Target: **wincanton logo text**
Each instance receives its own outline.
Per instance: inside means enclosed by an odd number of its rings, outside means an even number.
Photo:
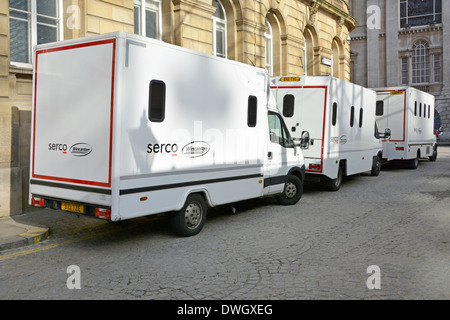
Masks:
[[[206,154],[210,149],[210,145],[203,141],[195,141],[197,142],[192,142],[183,147],[182,152],[182,154],[186,156],[191,158],[200,157]]]
[[[92,148],[89,144],[83,143],[79,143],[72,145],[69,150],[72,155],[79,157],[86,156],[92,152]]]

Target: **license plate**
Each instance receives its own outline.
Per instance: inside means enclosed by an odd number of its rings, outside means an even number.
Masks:
[[[65,202],[62,202],[61,205],[61,209],[67,211],[78,213],[84,213],[84,205],[77,204]]]

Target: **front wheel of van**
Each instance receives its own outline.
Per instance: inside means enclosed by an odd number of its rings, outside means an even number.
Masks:
[[[172,213],[171,219],[171,223],[176,233],[182,236],[193,236],[199,233],[203,227],[205,223],[207,213],[207,209],[206,204],[204,199],[201,195],[197,194],[193,194],[188,197],[183,207],[180,211]]]
[[[303,186],[302,181],[298,177],[294,175],[290,175],[287,180],[282,194],[275,196],[275,197],[279,204],[284,205],[293,205],[297,203],[300,199],[302,196],[303,190]]]

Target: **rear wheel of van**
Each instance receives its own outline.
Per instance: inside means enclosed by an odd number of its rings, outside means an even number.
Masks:
[[[433,149],[433,153],[432,156],[429,157],[429,159],[432,163],[433,162],[437,160],[437,145],[435,145]]]
[[[329,191],[338,191],[340,188],[342,184],[343,180],[343,172],[341,164],[338,169],[337,178],[333,179],[328,179],[326,185]]]
[[[417,169],[417,168],[419,164],[420,152],[418,152],[417,157],[413,159],[408,160],[407,159],[405,164],[406,168],[411,169]]]
[[[284,188],[284,190],[282,194],[275,196],[276,200],[282,205],[293,205],[297,203],[300,199],[302,197],[303,189],[303,185],[301,181],[298,177],[294,175],[290,175],[288,178]]]
[[[185,204],[181,210],[177,212],[172,213],[171,220],[172,227],[174,228],[175,232],[182,236],[191,236],[195,235],[199,233],[203,227],[205,223],[207,213],[207,209],[206,204],[204,199],[201,195],[197,194],[193,194],[188,197]]]
[[[380,174],[381,168],[381,157],[379,156],[377,156],[374,160],[371,171],[371,176],[378,176]]]

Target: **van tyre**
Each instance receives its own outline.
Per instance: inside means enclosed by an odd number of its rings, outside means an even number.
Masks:
[[[279,204],[284,205],[293,205],[295,204],[301,199],[303,191],[303,186],[302,181],[298,177],[294,175],[290,175],[287,179],[284,189],[282,194],[275,196],[275,197]]]
[[[379,156],[377,156],[374,160],[371,171],[371,176],[378,176],[380,174],[381,168],[381,157]]]
[[[435,145],[433,149],[433,153],[432,156],[429,157],[429,159],[431,162],[435,162],[437,159],[437,145]]]
[[[175,232],[180,235],[186,237],[193,236],[199,233],[202,229],[205,223],[206,218],[207,214],[207,207],[204,198],[200,194],[195,194],[188,196],[188,197],[183,207],[180,211],[172,213],[171,218],[171,224]]]
[[[417,168],[419,164],[420,153],[418,151],[417,157],[413,159],[407,160],[406,159],[405,167],[408,169],[417,169]]]
[[[329,191],[338,191],[340,188],[342,184],[343,180],[343,172],[341,164],[338,169],[337,177],[334,179],[328,179],[328,182],[327,180],[326,185]]]

